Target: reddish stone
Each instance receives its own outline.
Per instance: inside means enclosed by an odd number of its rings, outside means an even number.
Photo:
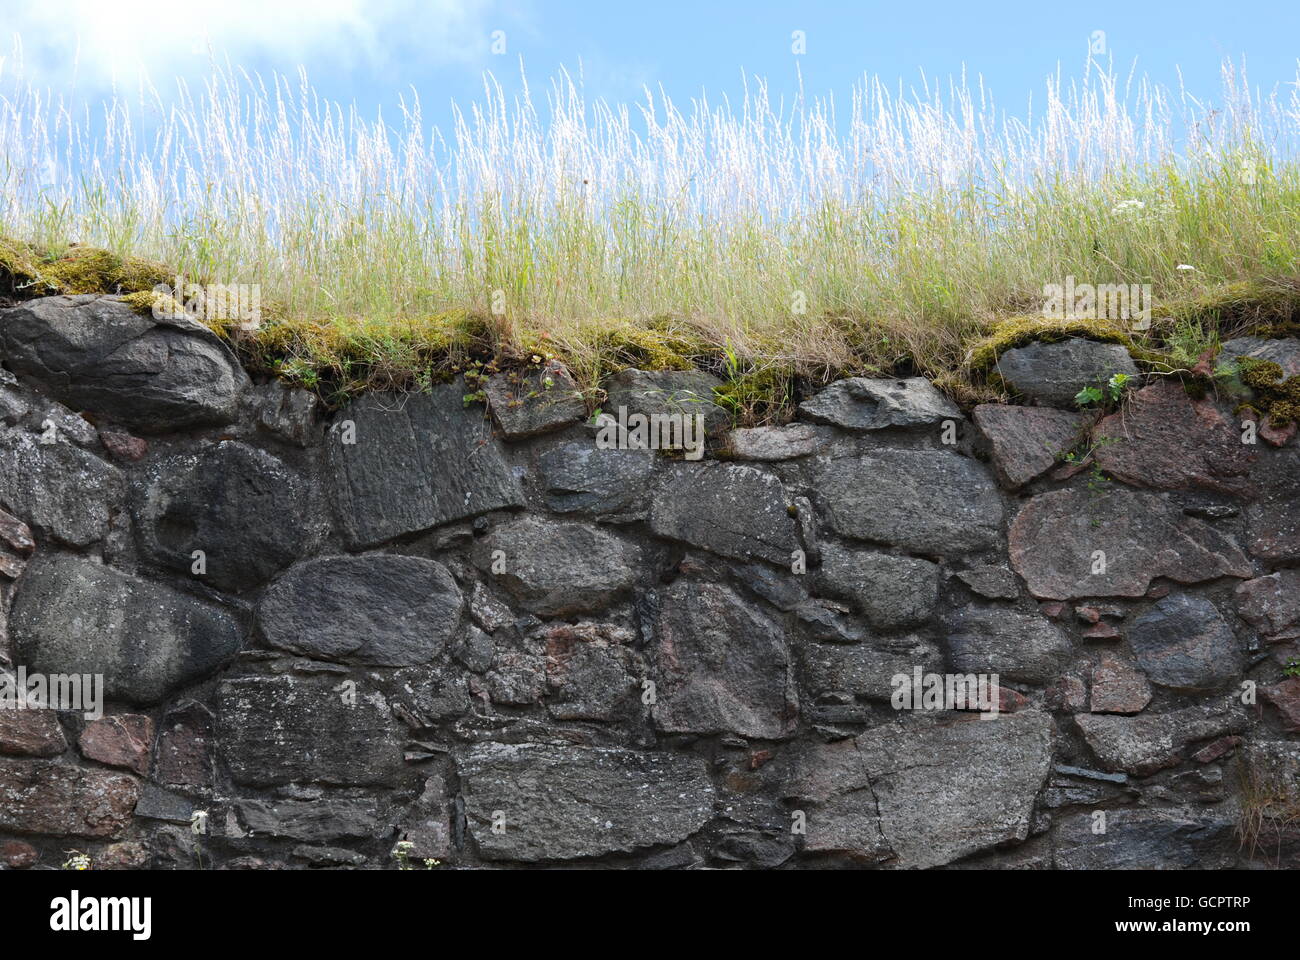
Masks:
[[[1046,690],[1045,702],[1049,709],[1057,712],[1078,713],[1087,710],[1087,688],[1082,679],[1074,676],[1063,676],[1056,679]]]
[[[1191,756],[1195,762],[1203,764],[1212,762],[1226,755],[1236,749],[1240,745],[1242,737],[1237,736],[1226,736],[1214,740]]]
[[[1294,732],[1300,731],[1300,677],[1292,677],[1278,683],[1260,688],[1260,694],[1266,701],[1274,706],[1280,714],[1285,731]]]
[[[1086,628],[1081,632],[1081,636],[1087,640],[1110,640],[1117,639],[1120,635],[1118,629],[1111,624],[1103,622],[1098,622]]]
[[[56,713],[45,709],[19,709],[0,709],[0,754],[51,757],[61,754],[66,750],[66,741]]]
[[[1262,419],[1256,411],[1248,409],[1242,413],[1241,420],[1255,423],[1258,437],[1274,447],[1283,447],[1293,439],[1297,432],[1297,425],[1294,421],[1284,426],[1280,426],[1274,423],[1271,417],[1266,417]]]
[[[4,576],[12,580],[16,580],[21,574],[26,565],[23,560],[1,549],[0,550],[0,575]]]
[[[749,770],[758,770],[773,758],[773,753],[769,750],[757,750],[750,755],[749,762]]]
[[[150,854],[144,844],[134,841],[126,841],[109,845],[94,858],[94,868],[99,869],[140,869],[148,865],[150,858]]]
[[[35,542],[30,529],[25,523],[0,508],[0,541],[10,549],[21,556],[29,556],[35,548]]]
[[[25,833],[96,838],[113,836],[129,825],[139,794],[138,781],[128,775],[74,767],[47,760],[0,759],[0,830]]]
[[[1040,604],[1040,611],[1046,616],[1051,619],[1057,619],[1063,614],[1065,604],[1058,602]]]
[[[168,786],[195,788],[210,788],[215,777],[214,754],[213,717],[206,707],[195,701],[187,701],[168,713],[160,723],[154,769],[154,778],[158,783]]]
[[[1300,638],[1300,570],[1288,569],[1241,583],[1236,590],[1239,614],[1258,631],[1261,639],[1268,644]]]
[[[1198,488],[1234,495],[1248,495],[1253,489],[1247,475],[1258,454],[1242,441],[1239,432],[1209,399],[1193,400],[1177,381],[1163,379],[1135,393],[1122,410],[1101,420],[1093,435],[1100,442],[1095,454],[1098,466],[1113,477],[1134,485],[1160,489]]]
[[[134,462],[141,460],[148,454],[148,442],[143,439],[129,434],[109,431],[100,431],[100,438],[105,447],[116,459],[125,461]]]
[[[33,846],[21,841],[8,841],[0,845],[0,861],[9,869],[25,869],[34,865],[39,861],[39,853]]]
[[[1015,690],[999,684],[996,688],[999,702],[998,711],[1004,713],[1014,713],[1028,706],[1030,702],[1028,697]]]
[[[1170,587],[1166,584],[1159,584],[1151,587],[1144,596],[1151,599],[1160,599],[1166,596],[1170,593]]]
[[[1152,696],[1150,685],[1145,676],[1132,665],[1113,657],[1105,657],[1093,668],[1092,679],[1090,712],[1098,713],[1137,714],[1149,704]]]
[[[1100,611],[1093,607],[1081,606],[1075,607],[1075,614],[1081,623],[1096,624],[1101,620],[1101,615]]]
[[[150,747],[153,741],[153,722],[149,717],[141,715],[115,715],[102,718],[87,725],[80,738],[79,745],[82,755],[107,765],[129,769],[143,776],[148,773]]]
[[[974,421],[988,438],[992,447],[994,469],[1002,485],[1014,490],[1051,469],[1067,453],[1077,445],[1095,418],[1094,414],[1063,411],[1045,407],[1032,407],[992,404],[977,406],[973,412]]]

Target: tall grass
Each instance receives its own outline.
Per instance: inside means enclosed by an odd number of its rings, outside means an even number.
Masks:
[[[1255,93],[1230,63],[1216,105],[1088,64],[1075,81],[1053,78],[1031,112],[1007,114],[980,83],[961,79],[903,94],[867,77],[854,89],[842,115],[830,100],[805,98],[778,104],[756,80],[738,103],[699,101],[682,108],[651,89],[637,106],[588,101],[569,74],[558,75],[539,98],[527,85],[512,99],[488,76],[481,101],[456,111],[450,130],[430,129],[413,97],[391,124],[319,98],[305,78],[260,80],[226,64],[196,90],[182,84],[166,95],[149,87],[93,107],[31,88],[12,72],[0,78],[0,230],[57,249],[70,240],[163,259],[192,275],[261,285],[291,319],[339,328],[400,328],[451,308],[486,313],[505,305],[496,329],[505,340],[540,336],[581,357],[607,321],[672,322],[741,357],[790,360],[805,368],[885,368],[904,362],[931,374],[952,366],[993,317],[1036,304],[1047,281],[1152,283],[1158,297],[1189,295],[1227,281],[1295,275],[1298,251],[1300,94]]]

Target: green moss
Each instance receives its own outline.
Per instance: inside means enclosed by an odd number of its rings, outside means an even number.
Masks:
[[[1242,357],[1238,361],[1242,382],[1253,389],[1270,389],[1283,377],[1283,370],[1280,365],[1274,362],[1251,357]]]
[[[792,408],[794,400],[794,373],[791,369],[775,365],[769,365],[741,374],[734,373],[720,386],[715,388],[715,401],[730,412],[736,422],[743,424],[759,423],[779,418]]]
[[[1081,338],[1121,344],[1132,352],[1138,349],[1128,334],[1108,320],[1054,319],[1025,315],[1019,315],[995,322],[989,334],[974,344],[967,353],[966,366],[973,371],[983,371],[993,366],[1004,351],[1037,342],[1053,342],[1073,338]]]
[[[1277,337],[1300,332],[1300,287],[1295,282],[1257,279],[1224,284],[1195,297],[1176,299],[1163,304],[1160,313],[1179,320],[1195,322],[1220,330],[1229,335],[1241,333],[1265,337]]]

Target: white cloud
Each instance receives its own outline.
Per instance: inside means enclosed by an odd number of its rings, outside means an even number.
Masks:
[[[36,82],[66,90],[74,85],[83,92],[115,82],[133,84],[142,73],[158,84],[175,76],[205,72],[210,51],[237,64],[268,57],[282,70],[311,63],[337,69],[390,64],[396,56],[418,56],[423,64],[467,64],[480,61],[487,51],[492,30],[508,27],[515,15],[493,0],[174,0],[11,0],[0,27],[0,40],[20,39],[24,71]],[[8,50],[11,44],[0,41],[0,51]]]

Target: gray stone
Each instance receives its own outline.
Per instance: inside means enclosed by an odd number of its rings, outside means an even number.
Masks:
[[[249,380],[227,347],[210,331],[194,320],[159,320],[138,313],[117,298],[89,295],[38,298],[0,312],[0,348],[12,370],[41,384],[63,403],[75,409],[87,409],[138,429],[162,432],[231,422],[237,414],[237,399]]]
[[[1203,597],[1174,594],[1163,598],[1128,625],[1127,638],[1138,659],[1139,664],[1152,682],[1158,685],[1189,692],[1215,690],[1239,675],[1242,669],[1240,649],[1232,630],[1214,605]]]
[[[319,405],[316,395],[304,389],[290,387],[278,381],[272,381],[252,388],[244,396],[253,408],[253,416],[259,429],[279,439],[299,447],[306,447],[318,438],[316,417]]]
[[[238,800],[232,806],[244,835],[319,843],[344,839],[365,839],[377,836],[381,830],[375,802],[371,799],[351,799],[334,798],[315,801],[280,800],[272,802],[256,800]]]
[[[367,394],[339,414],[326,439],[331,470],[330,489],[336,517],[350,548],[361,548],[500,509],[522,506],[524,501],[518,480],[490,435],[490,426],[479,407],[465,408],[462,389],[452,384],[438,387],[428,394]]]
[[[297,564],[266,591],[258,607],[257,622],[269,645],[319,659],[385,666],[405,666],[426,662],[442,653],[459,625],[463,601],[461,591],[445,567],[437,562],[416,557],[374,554],[357,557],[325,557]]]
[[[49,536],[69,545],[81,547],[102,540],[107,533],[111,516],[119,510],[125,495],[125,484],[121,471],[97,457],[61,440],[46,444],[39,436],[23,431],[0,428],[0,505],[23,520],[43,536]]]
[[[547,709],[551,716],[561,720],[613,721],[632,714],[639,709],[640,680],[645,677],[645,670],[635,650],[636,632],[611,624],[563,624],[550,627],[545,634],[546,648],[545,667],[547,690]]]
[[[896,688],[893,682],[895,676],[904,675],[911,679],[915,668],[920,667],[923,674],[942,672],[944,664],[942,651],[932,642],[915,635],[904,636],[852,644],[830,644],[806,643],[799,645],[799,656],[803,691],[814,696],[836,693],[889,703]]]
[[[646,519],[650,508],[649,490],[657,454],[650,450],[603,449],[588,443],[572,442],[545,452],[538,460],[547,507],[558,513],[581,513],[601,521],[626,522]]]
[[[868,431],[889,428],[913,428],[933,425],[949,419],[960,420],[962,415],[959,409],[923,377],[898,380],[855,378],[837,381],[799,406],[800,415],[815,422],[831,424],[852,430]]]
[[[657,689],[652,714],[657,728],[667,733],[734,733],[742,736],[769,739],[785,738],[794,732],[798,707],[792,659],[780,626],[759,612],[730,589],[720,585],[679,579],[660,594],[654,630]]]
[[[452,853],[445,780],[441,775],[427,777],[422,794],[408,810],[407,815],[399,828],[400,842],[408,843],[407,856],[412,861],[431,859],[446,860]]]
[[[586,413],[586,404],[581,392],[567,369],[559,361],[551,360],[538,369],[500,373],[489,378],[485,387],[490,409],[506,439],[513,441],[524,439],[559,429],[583,418]]]
[[[1055,625],[1040,615],[1019,613],[1001,608],[968,606],[955,613],[949,626],[947,645],[952,665],[958,673],[996,674],[1004,678],[1044,685],[1062,670],[1072,654],[1072,647],[1064,633]]]
[[[1248,548],[1251,554],[1271,563],[1283,563],[1300,560],[1300,447],[1263,452],[1250,477],[1260,491],[1257,499],[1246,507],[1247,534]]]
[[[1282,368],[1284,377],[1300,375],[1300,341],[1294,338],[1274,339],[1267,339],[1255,337],[1238,337],[1223,343],[1219,356],[1219,362],[1224,363],[1244,356],[1278,363]]]
[[[197,681],[233,656],[240,647],[242,630],[226,611],[169,589],[82,558],[57,554],[40,554],[30,564],[19,585],[11,615],[11,632],[24,662],[32,672],[103,674],[106,698],[144,704],[159,702],[174,689]]]
[[[1052,343],[1036,342],[1028,346],[1006,350],[997,360],[997,371],[1011,387],[1028,398],[1050,406],[1073,407],[1075,397],[1084,387],[1103,385],[1113,374],[1123,374],[1136,378],[1139,372],[1128,352],[1122,345],[1079,339],[1070,339]]]
[[[263,787],[297,782],[330,784],[342,786],[394,785],[403,763],[397,728],[384,697],[360,681],[353,691],[333,679],[280,676],[230,679],[221,683],[217,692],[220,749],[235,783]]]
[[[94,839],[115,836],[129,824],[139,794],[139,782],[131,776],[65,765],[55,761],[0,758],[0,830],[18,833]]]
[[[912,552],[951,556],[988,549],[999,541],[1002,522],[1002,501],[986,469],[975,461],[948,451],[883,449],[861,457],[832,459],[821,466],[814,486],[831,529],[844,536],[894,545]]]
[[[1300,638],[1300,570],[1288,569],[1242,583],[1236,591],[1240,616],[1259,632],[1260,639],[1267,643],[1275,643]]]
[[[1236,843],[1231,820],[1201,811],[1172,808],[1156,810],[1136,809],[1112,809],[1105,811],[1106,821],[1104,833],[1095,832],[1095,818],[1091,811],[1064,816],[1054,825],[1055,867],[1059,869],[1112,870],[1223,869],[1231,866]]]
[[[639,549],[600,528],[576,522],[559,521],[528,515],[498,526],[476,543],[471,554],[474,563],[514,596],[522,607],[539,615],[560,616],[601,610],[630,589],[639,577]]]
[[[473,748],[457,759],[468,827],[483,859],[527,861],[569,860],[680,842],[699,830],[713,815],[714,790],[703,759],[693,756],[619,749],[490,744]],[[498,812],[504,817],[505,831],[496,833],[491,827]]]
[[[1015,574],[1006,567],[991,565],[981,565],[959,572],[955,575],[977,595],[990,599],[1016,600],[1019,596],[1019,581]]]
[[[1183,748],[1191,743],[1245,730],[1249,725],[1249,719],[1238,703],[1230,700],[1207,703],[1159,714],[1144,713],[1134,717],[1097,714],[1076,714],[1074,720],[1087,743],[1107,770],[1122,770],[1140,776],[1146,776],[1181,762]]]
[[[872,625],[880,629],[892,629],[916,626],[931,618],[937,601],[939,567],[923,560],[845,548],[829,543],[822,547],[822,563],[816,578],[817,588],[828,595],[854,604]]]
[[[1063,456],[1075,448],[1095,418],[1095,414],[1064,411],[1046,408],[992,404],[977,406],[972,414],[975,422],[988,439],[992,449],[992,461],[1000,483],[1008,489],[1015,490],[1059,464]]]
[[[656,490],[650,514],[650,528],[660,536],[683,541],[721,555],[743,560],[759,559],[788,567],[799,544],[794,520],[789,513],[790,499],[779,479],[756,468],[716,462],[673,466]]]
[[[1113,487],[1099,494],[1081,488],[1050,491],[1031,498],[1010,523],[1008,539],[1012,567],[1026,582],[1031,593],[1038,598],[1060,600],[1087,597],[1144,595],[1153,580],[1163,576],[1187,585],[1227,576],[1249,578],[1253,567],[1233,540],[1204,521],[1189,516],[1160,496]]]
[[[928,718],[911,718],[877,727],[854,739],[813,747],[796,760],[784,794],[808,803],[806,851],[842,853],[870,860],[888,859],[901,868],[926,868],[946,864],[981,850],[1028,838],[1035,797],[1047,778],[1051,760],[1053,727],[1050,717],[1036,710],[998,716],[997,721],[937,722]]]
[[[713,431],[729,421],[730,417],[725,410],[714,402],[714,388],[722,385],[721,381],[709,374],[699,371],[667,371],[655,372],[628,369],[618,372],[606,385],[607,399],[602,406],[603,411],[618,419],[619,408],[625,408],[628,415],[637,414],[646,415],[665,414],[704,415],[705,431]]]
[[[274,456],[236,441],[222,441],[195,454],[184,454],[159,463],[133,503],[141,549],[154,562],[230,592],[241,592],[261,585],[308,550],[321,534],[321,520],[311,490],[303,478]],[[195,551],[203,551],[203,572],[195,573]]]
[[[728,454],[735,459],[757,461],[781,461],[809,455],[815,452],[822,437],[822,431],[810,424],[793,423],[787,425],[750,428],[733,430],[728,435],[725,445]]]

